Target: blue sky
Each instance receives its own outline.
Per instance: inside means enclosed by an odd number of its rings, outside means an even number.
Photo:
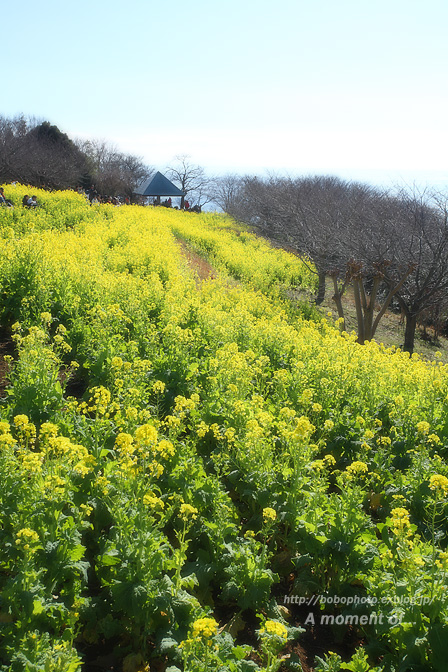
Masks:
[[[385,183],[399,180],[448,184],[448,40],[448,1],[440,0],[229,0],[225,2],[128,0],[22,1],[4,10],[0,54],[3,65],[0,114],[10,117],[20,113],[51,121],[71,137],[102,138],[114,143],[120,150],[141,156],[147,163],[163,171],[176,154],[187,154],[211,173],[237,172],[262,174],[267,170],[290,174],[321,173]]]

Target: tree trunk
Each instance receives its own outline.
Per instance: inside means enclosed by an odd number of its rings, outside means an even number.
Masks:
[[[360,344],[364,344],[365,340],[364,323],[360,285],[362,283],[362,279],[358,278],[353,278],[353,286],[355,303],[357,319],[358,335],[357,342]]]
[[[406,321],[405,332],[404,345],[403,350],[412,354],[414,349],[415,334],[417,322],[417,315],[406,312],[405,315]]]
[[[342,327],[345,330],[345,320],[343,307],[342,302],[342,297],[345,287],[345,282],[341,290],[338,284],[336,276],[333,276],[333,280],[334,288],[335,292],[332,298],[335,302],[337,307],[338,313],[339,318],[343,320]]]
[[[318,276],[318,290],[317,295],[315,299],[315,305],[321,305],[324,300],[325,296],[326,288],[326,275],[324,271],[319,271]]]

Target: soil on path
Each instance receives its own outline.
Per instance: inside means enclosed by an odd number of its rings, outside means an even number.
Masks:
[[[14,355],[14,344],[9,334],[7,334],[5,330],[0,329],[0,398],[5,397],[5,390],[8,384],[8,380],[9,364],[5,361],[4,357],[7,355]]]
[[[188,246],[188,245],[185,241],[178,239],[178,243],[182,254],[186,260],[192,274],[196,275],[199,281],[201,282],[208,279],[214,279],[217,275],[216,270],[202,257]]]

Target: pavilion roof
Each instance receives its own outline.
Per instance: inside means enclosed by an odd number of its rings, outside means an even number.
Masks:
[[[166,197],[173,196],[181,197],[186,195],[167,178],[161,173],[157,171],[154,176],[140,184],[136,189],[134,193],[144,196],[162,196]]]

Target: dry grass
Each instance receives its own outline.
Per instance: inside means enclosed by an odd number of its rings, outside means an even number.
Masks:
[[[386,311],[379,324],[374,338],[377,342],[382,343],[387,347],[395,346],[401,348],[403,345],[405,324],[400,314],[390,311]],[[418,353],[423,359],[434,360],[438,351],[441,355],[440,360],[448,364],[448,339],[441,337],[436,342],[425,340],[423,328],[417,327],[414,352]],[[349,286],[342,299],[346,322],[346,332],[357,331],[356,309],[352,290]],[[332,280],[328,279],[326,289],[326,297],[320,308],[325,315],[331,311],[335,321],[338,317],[336,305],[332,298],[334,292]],[[311,296],[302,292],[299,297],[303,300],[312,300]],[[427,337],[433,339],[434,335],[432,329],[427,329]]]

